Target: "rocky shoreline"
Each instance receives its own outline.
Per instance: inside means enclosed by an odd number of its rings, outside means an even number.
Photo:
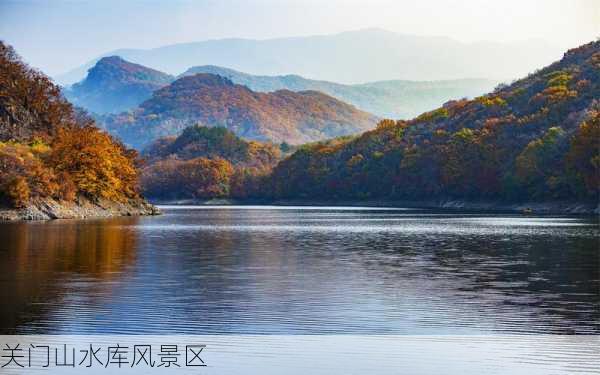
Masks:
[[[247,200],[225,199],[195,200],[184,199],[180,200],[151,200],[154,204],[161,205],[247,205],[304,206],[350,206],[387,207],[435,209],[481,212],[516,213],[543,214],[600,215],[600,203],[570,202],[524,202],[516,203],[485,201],[476,202],[447,199],[424,201],[365,200],[340,201],[300,200]]]
[[[124,216],[137,216],[160,215],[160,209],[142,199],[125,202],[116,202],[102,199],[93,201],[83,197],[79,197],[74,202],[60,201],[48,198],[40,199],[34,199],[26,206],[22,208],[18,208],[0,207],[0,221],[31,220],[70,219],[101,218]]]

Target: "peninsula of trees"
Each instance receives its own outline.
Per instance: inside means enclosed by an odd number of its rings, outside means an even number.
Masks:
[[[126,214],[144,214],[154,212],[154,208],[146,203],[140,196],[138,186],[137,153],[124,147],[121,143],[105,132],[97,128],[89,117],[73,109],[72,105],[63,98],[59,88],[44,75],[24,64],[12,48],[0,41],[0,208],[0,218],[36,218],[102,216]]]

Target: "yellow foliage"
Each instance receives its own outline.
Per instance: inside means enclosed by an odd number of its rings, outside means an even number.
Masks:
[[[383,119],[378,123],[376,128],[378,129],[382,129],[391,128],[396,126],[396,121],[389,119]]]
[[[481,103],[485,106],[487,107],[496,106],[506,106],[507,102],[502,98],[497,96],[495,97],[482,96],[482,97],[477,98],[477,101]]]
[[[580,124],[579,128],[575,135],[571,141],[570,149],[567,155],[567,163],[570,169],[580,176],[583,180],[588,191],[593,192],[600,192],[600,111],[592,111],[586,120]]]
[[[560,74],[556,74],[554,75],[548,80],[547,85],[548,87],[561,86],[566,86],[572,78],[572,75],[565,72],[556,72]]]
[[[71,177],[77,191],[93,198],[99,197],[113,200],[122,201],[128,198],[137,197],[137,172],[135,166],[135,154],[125,150],[123,146],[117,143],[107,134],[92,126],[86,126],[67,129],[60,129],[54,140],[51,154],[49,159],[51,164],[57,172],[66,173]]]
[[[104,198],[119,200],[137,197],[137,173],[135,169],[136,154],[127,150],[108,135],[96,128],[92,120],[78,112],[63,97],[58,86],[41,73],[23,63],[13,49],[0,41],[0,109],[2,113],[0,124],[0,160],[0,199],[16,206],[25,206],[30,199],[49,197],[72,200],[79,194],[85,194],[91,198]]]
[[[357,155],[353,155],[347,162],[347,166],[349,167],[352,167],[361,163],[364,159],[363,155],[361,154],[355,154]]]
[[[542,93],[544,97],[548,99],[552,103],[562,101],[571,98],[577,97],[577,91],[573,90],[569,90],[567,86],[562,85],[558,86],[551,86],[546,88]]]
[[[445,108],[440,108],[435,110],[421,114],[415,119],[420,122],[429,122],[442,118],[446,118],[450,115],[449,114],[448,110]]]
[[[27,181],[24,177],[20,176],[16,176],[10,180],[7,184],[5,189],[8,197],[11,201],[15,207],[22,207],[26,204],[30,197],[30,190]]]

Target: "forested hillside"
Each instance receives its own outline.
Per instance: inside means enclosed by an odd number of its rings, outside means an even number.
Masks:
[[[522,79],[486,95],[470,100],[455,100],[409,121],[382,121],[376,129],[351,139],[340,139],[306,145],[276,167],[271,177],[271,196],[278,198],[363,199],[367,198],[412,199],[456,198],[466,200],[488,199],[509,201],[548,200],[563,200],[597,202],[599,189],[600,93],[600,42],[596,41],[568,51],[561,60]]]
[[[216,74],[229,79],[234,83],[246,86],[254,91],[263,92],[270,92],[284,89],[294,91],[316,90],[353,105],[360,109],[384,118],[408,119],[426,111],[433,109],[450,99],[478,96],[493,89],[499,82],[486,79],[466,79],[431,81],[412,81],[392,80],[350,85],[308,79],[297,75],[265,76],[253,75],[217,66],[208,65],[193,67],[184,72],[181,76],[193,75],[200,73]]]
[[[220,126],[225,127],[241,137],[248,139],[296,144],[314,141],[343,135],[354,134],[374,128],[378,119],[374,116],[329,96],[315,91],[295,92],[284,90],[268,93],[256,93],[244,86],[234,84],[226,78],[209,74],[198,74],[181,78],[154,93],[151,99],[144,102],[135,110],[112,116],[106,116],[102,119],[108,131],[118,136],[126,143],[135,147],[141,148],[160,137],[178,134],[187,127],[197,123],[208,126]]]
[[[122,202],[139,199],[137,182],[136,153],[127,149],[109,135],[95,127],[93,122],[84,115],[75,112],[70,104],[63,99],[59,88],[44,75],[24,64],[11,47],[0,41],[0,206],[24,207],[34,198],[53,198],[64,201],[72,201],[81,196],[94,200],[103,199]]]
[[[169,84],[174,78],[167,74],[136,64],[128,62],[117,56],[111,56],[100,59],[89,71],[85,79],[64,90],[66,98],[75,105],[84,108],[89,111],[100,114],[107,113],[118,113],[135,107],[152,96],[154,91]]]
[[[270,144],[243,140],[227,129],[219,127],[192,126],[184,130],[180,136],[163,138],[156,141],[142,153],[148,164],[142,169],[142,187],[145,194],[151,198],[166,199],[197,199],[232,196],[242,198],[259,195],[259,183],[263,178],[280,159],[281,154],[278,148]]]

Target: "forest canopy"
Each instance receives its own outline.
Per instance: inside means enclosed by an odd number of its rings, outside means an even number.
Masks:
[[[203,199],[229,197],[244,198],[255,197],[261,195],[262,181],[281,157],[280,149],[272,144],[243,140],[226,128],[195,125],[187,128],[179,136],[161,138],[144,150],[143,155],[146,159],[147,164],[142,170],[142,186],[144,194],[152,198],[169,199]]]

